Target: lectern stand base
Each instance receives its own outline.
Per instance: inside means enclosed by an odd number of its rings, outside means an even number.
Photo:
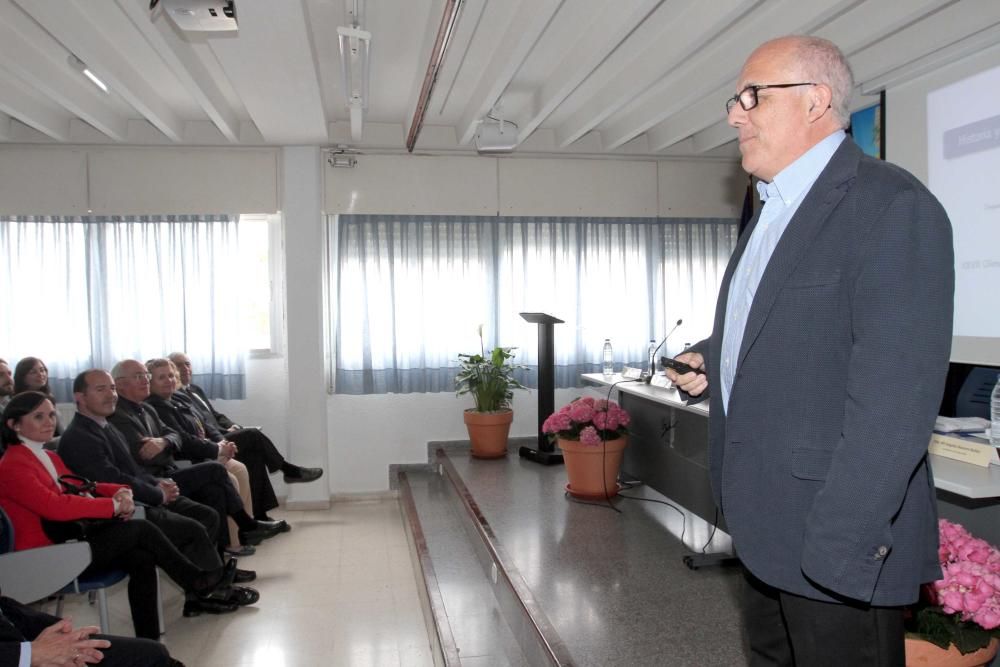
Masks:
[[[544,451],[523,446],[518,449],[520,457],[545,465],[563,464],[563,454],[552,451]]]

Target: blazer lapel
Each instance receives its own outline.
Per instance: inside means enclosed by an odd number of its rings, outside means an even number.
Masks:
[[[850,138],[845,138],[806,196],[782,235],[766,267],[749,313],[739,354],[738,367],[742,363],[763,327],[778,295],[785,283],[804,257],[816,236],[845,194],[849,184],[856,174],[861,152]]]

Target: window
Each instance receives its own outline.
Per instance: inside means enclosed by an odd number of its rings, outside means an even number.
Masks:
[[[0,322],[0,355],[13,363],[25,355],[43,358],[50,370],[50,385],[60,401],[70,401],[72,378],[87,367],[109,368],[123,358],[147,359],[183,349],[193,359],[197,382],[213,395],[240,399],[245,391],[239,312],[244,279],[239,263],[238,226],[229,216],[97,216],[83,218],[63,217],[30,217],[0,218],[0,250],[8,260],[0,268],[0,292],[5,295],[5,316]]]
[[[451,391],[458,352],[479,352],[478,325],[484,325],[486,348],[497,344],[518,347],[516,361],[537,370],[537,330],[519,317],[519,312],[546,312],[566,321],[555,328],[556,386],[576,386],[581,373],[599,370],[603,340],[611,337],[618,362],[642,363],[649,338],[660,339],[680,317],[685,322],[666,350],[678,353],[683,342],[694,342],[710,333],[718,287],[738,233],[733,220],[553,218],[352,215],[331,218],[328,244],[329,372],[338,393]],[[526,384],[534,385],[535,373],[526,374]]]
[[[244,348],[250,351],[252,356],[261,357],[280,355],[283,347],[283,291],[282,240],[280,215],[251,214],[239,216],[241,264],[241,270],[243,277],[241,310],[243,317]]]

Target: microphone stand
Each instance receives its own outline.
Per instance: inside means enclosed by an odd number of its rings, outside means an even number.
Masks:
[[[683,321],[682,319],[678,319],[675,325],[661,341],[654,350],[647,361],[649,373],[644,380],[646,384],[650,384],[656,371],[656,355],[660,348],[664,345],[667,340],[677,329],[681,325]]]

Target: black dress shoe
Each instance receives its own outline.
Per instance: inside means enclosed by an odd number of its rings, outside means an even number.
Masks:
[[[256,521],[256,528],[248,531],[244,531],[240,533],[240,539],[241,543],[257,546],[263,539],[268,539],[284,531],[281,525],[286,522],[276,522]]]
[[[255,571],[251,570],[237,569],[233,581],[234,584],[238,584],[247,583],[255,580],[257,576]]]
[[[285,483],[305,483],[314,481],[320,478],[323,474],[323,468],[312,468],[298,467],[295,471],[290,474],[286,472],[283,477]]]
[[[227,600],[230,603],[239,606],[245,606],[253,604],[260,600],[260,595],[258,591],[249,587],[233,586],[230,591],[230,594]]]
[[[226,599],[219,600],[217,599],[199,598],[185,600],[182,613],[184,617],[195,617],[204,613],[213,614],[220,614],[233,612],[238,608],[237,604]]]

